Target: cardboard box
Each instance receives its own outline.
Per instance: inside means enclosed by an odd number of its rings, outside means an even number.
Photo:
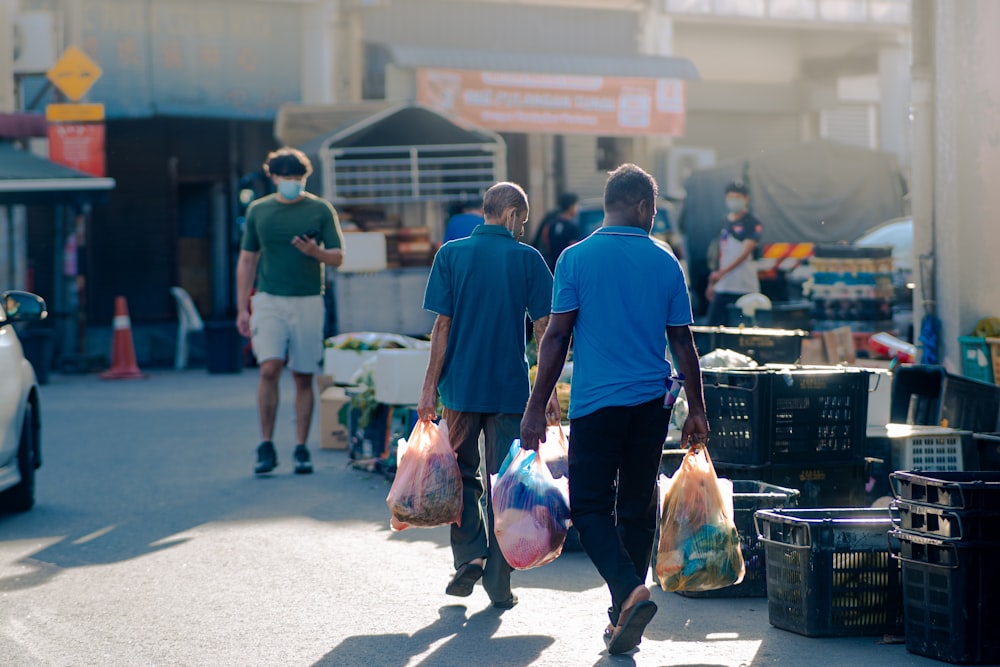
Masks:
[[[376,351],[369,350],[363,351],[339,349],[335,348],[324,348],[324,375],[332,376],[335,383],[350,384],[353,377],[361,368],[363,363],[367,360],[375,357]]]
[[[320,449],[326,449],[343,450],[347,449],[349,440],[347,427],[341,420],[340,416],[343,408],[351,402],[343,388],[337,387],[328,387],[320,395]]]
[[[316,394],[321,396],[324,391],[335,384],[334,378],[330,375],[318,374],[320,375],[316,375]]]
[[[416,405],[419,401],[430,356],[430,350],[398,349],[385,349],[377,351],[374,374],[375,396],[377,401],[389,405]]]

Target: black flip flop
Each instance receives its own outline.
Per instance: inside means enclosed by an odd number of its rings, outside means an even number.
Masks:
[[[643,632],[658,610],[654,602],[646,600],[637,603],[628,610],[627,614],[623,612],[624,619],[614,631],[608,643],[608,653],[614,655],[622,654],[633,650],[641,641]]]
[[[446,594],[459,597],[467,597],[472,594],[475,584],[483,575],[483,568],[477,564],[467,563],[459,567],[446,588]]]

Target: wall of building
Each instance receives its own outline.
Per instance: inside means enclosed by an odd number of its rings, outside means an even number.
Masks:
[[[996,39],[1000,26],[1000,3],[984,0],[957,3],[936,1],[933,24],[935,49],[933,88],[934,155],[921,154],[921,159],[930,161],[933,171],[933,224],[928,226],[924,210],[918,211],[917,234],[932,234],[930,244],[926,236],[917,238],[918,247],[933,247],[935,252],[937,309],[943,324],[941,340],[951,367],[961,369],[957,337],[969,334],[980,317],[1000,316],[1000,304],[995,293],[998,276],[997,250],[1000,246],[1000,226],[996,223],[1000,206],[1000,89],[995,63],[1000,62],[1000,43]]]

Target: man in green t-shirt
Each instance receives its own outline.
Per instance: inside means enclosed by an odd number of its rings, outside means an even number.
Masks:
[[[250,337],[259,365],[258,408],[262,440],[257,449],[256,474],[269,473],[278,466],[277,454],[272,441],[279,399],[279,382],[286,360],[294,378],[297,443],[293,455],[296,474],[312,473],[313,468],[306,444],[314,405],[313,376],[322,366],[324,310],[323,296],[323,266],[338,267],[343,261],[343,238],[336,212],[328,202],[304,191],[305,181],[312,171],[311,163],[305,154],[295,149],[283,148],[268,154],[264,169],[275,185],[277,192],[253,202],[247,211],[246,224],[237,267],[237,327],[241,335]],[[256,278],[256,288],[251,305],[251,292]]]

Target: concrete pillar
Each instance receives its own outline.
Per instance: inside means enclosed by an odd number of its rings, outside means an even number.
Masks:
[[[313,5],[302,5],[302,35],[301,50],[302,72],[302,103],[307,104],[327,104],[333,102],[336,71],[336,62],[335,35],[338,6],[336,0],[323,0]]]
[[[910,156],[908,130],[908,105],[911,98],[911,86],[908,74],[910,66],[910,46],[907,42],[881,46],[878,55],[879,121],[879,136],[881,149],[896,156],[905,174],[910,164]]]
[[[957,336],[969,334],[977,321],[985,316],[1000,316],[1000,302],[997,298],[997,285],[1000,281],[1000,264],[997,260],[1000,249],[1000,155],[1000,78],[996,74],[996,63],[1000,62],[1000,3],[993,0],[938,0],[935,5],[934,28],[935,53],[934,94],[934,225],[937,308],[943,324],[942,339],[944,356],[951,367],[957,369],[961,366]]]
[[[640,14],[640,32],[638,36],[638,52],[645,55],[668,56],[673,55],[674,32],[672,20],[661,7],[661,3],[650,3],[649,7]],[[637,137],[632,143],[632,154],[630,159],[658,178],[661,170],[657,162],[665,161],[665,156],[673,144],[673,136],[657,136]],[[666,194],[666,183],[659,182],[660,194]]]

